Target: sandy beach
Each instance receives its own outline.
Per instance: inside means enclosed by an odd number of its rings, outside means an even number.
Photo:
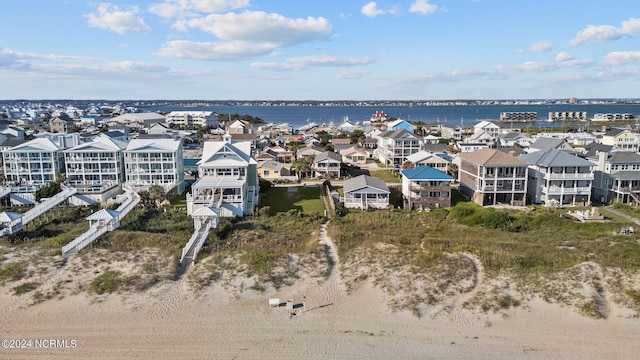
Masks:
[[[532,299],[504,313],[487,313],[458,306],[419,317],[408,311],[391,311],[387,294],[367,279],[348,292],[341,280],[339,260],[323,230],[319,239],[325,242],[335,265],[327,269],[330,275],[320,278],[302,277],[292,285],[260,292],[241,284],[231,289],[217,282],[196,293],[190,289],[187,280],[189,273],[179,281],[165,281],[143,292],[97,295],[84,292],[67,292],[35,304],[31,303],[30,296],[12,294],[8,285],[0,287],[0,336],[3,346],[0,350],[0,359],[127,359],[131,358],[146,359],[635,359],[640,351],[640,321],[629,311],[611,303],[607,319],[596,320],[579,314],[573,308]],[[74,257],[61,269],[46,274],[45,285],[70,275],[61,271],[72,271],[82,258]],[[269,298],[279,298],[281,303],[293,298],[295,310],[269,306]],[[96,274],[80,274],[73,282],[86,281]],[[56,340],[47,347],[42,347],[42,340]],[[10,340],[26,340],[21,345]],[[118,266],[125,267],[123,260]]]

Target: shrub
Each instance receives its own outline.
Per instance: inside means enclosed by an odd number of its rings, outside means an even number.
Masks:
[[[27,282],[17,286],[12,289],[15,295],[21,295],[29,292],[37,288],[38,284],[35,282]]]
[[[246,264],[251,272],[255,274],[262,275],[268,274],[272,270],[273,264],[276,258],[274,254],[262,251],[255,250],[251,250],[241,255],[240,260],[242,263]]]
[[[24,275],[26,267],[24,263],[20,262],[14,262],[7,265],[0,270],[0,282],[9,281],[16,281],[21,279]]]
[[[103,273],[92,280],[89,285],[89,291],[101,295],[99,294],[111,293],[117,290],[121,286],[122,282],[121,272],[116,270],[108,270]]]

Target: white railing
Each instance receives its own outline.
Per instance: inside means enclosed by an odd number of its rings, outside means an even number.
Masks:
[[[96,226],[92,227],[86,232],[82,234],[75,239],[67,245],[63,246],[62,251],[62,256],[67,256],[72,254],[76,254],[82,249],[90,244],[102,235],[107,232],[109,228],[106,224],[102,226]]]
[[[25,225],[62,202],[77,192],[77,189],[71,187],[67,187],[61,184],[62,191],[50,198],[38,204],[33,208],[25,213],[22,218],[22,224]]]
[[[194,232],[189,240],[183,249],[182,254],[180,259],[180,263],[181,263],[185,260],[184,259],[195,242],[199,235],[199,231],[201,227],[201,223],[199,222],[195,222],[194,220]]]
[[[542,192],[549,195],[553,195],[566,194],[571,195],[575,194],[584,195],[590,194],[592,188],[588,187],[566,187],[552,186],[548,187],[544,186],[542,188]]]
[[[217,218],[213,218],[215,219],[207,220],[204,230],[200,236],[200,240],[197,243],[194,249],[192,257],[192,261],[196,262],[195,261],[198,254],[201,249],[206,241],[208,237],[209,231],[213,226],[213,228],[217,227]],[[211,223],[214,222],[214,224]]]
[[[139,203],[141,199],[138,193],[134,191],[129,187],[123,186],[125,192],[126,200],[116,209],[120,213],[116,218],[112,219],[106,223],[92,226],[84,233],[62,248],[62,255],[65,256],[78,253],[82,249],[87,246],[107,232],[118,228],[122,219]]]
[[[544,175],[544,179],[553,180],[591,180],[595,179],[593,173],[548,173]]]

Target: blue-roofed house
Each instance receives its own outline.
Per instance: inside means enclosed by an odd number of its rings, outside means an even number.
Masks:
[[[407,169],[401,171],[402,177],[402,192],[404,201],[405,209],[414,209],[419,210],[444,207],[451,207],[451,184],[454,179],[445,173],[428,166],[420,166]]]
[[[591,197],[592,183],[594,179],[593,169],[595,164],[579,157],[555,148],[548,149],[522,155],[517,158],[529,164],[527,198],[529,202],[551,206],[571,205],[576,206],[587,206],[591,204]]]
[[[390,191],[386,184],[383,180],[366,175],[361,175],[344,181],[343,186],[344,196],[342,200],[346,208],[358,208],[365,210],[370,208],[379,209],[383,209],[389,207],[389,199]]]
[[[387,124],[387,130],[390,131],[394,131],[402,129],[406,130],[411,133],[414,133],[415,129],[415,127],[408,122],[404,120],[400,119],[397,119]]]

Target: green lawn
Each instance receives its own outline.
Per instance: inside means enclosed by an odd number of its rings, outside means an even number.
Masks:
[[[301,211],[306,214],[310,214],[316,212],[322,214],[324,209],[320,195],[320,189],[316,186],[295,186],[291,187],[275,187],[271,189],[265,194],[261,194],[260,207],[270,206],[270,215],[274,215],[281,212],[286,212],[292,209],[296,209]]]
[[[384,170],[379,170],[375,171],[371,171],[370,174],[373,177],[375,177],[380,179],[388,183],[400,183],[401,181],[396,174],[398,174],[398,173],[394,171]]]

